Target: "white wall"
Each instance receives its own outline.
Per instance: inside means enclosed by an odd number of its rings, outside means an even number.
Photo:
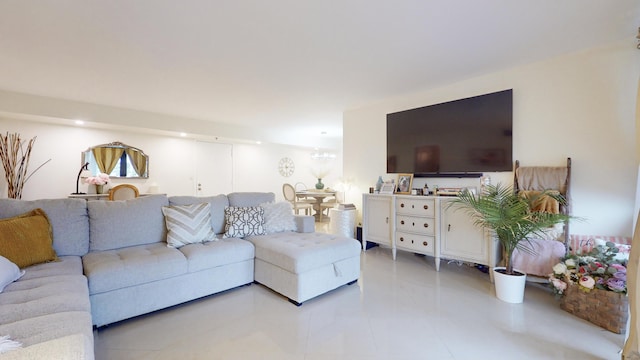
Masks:
[[[18,132],[24,140],[37,136],[32,153],[29,167],[31,171],[48,159],[52,159],[32,176],[25,185],[22,199],[29,200],[43,198],[58,198],[65,197],[75,191],[76,178],[81,164],[81,152],[92,146],[117,141],[142,149],[150,158],[149,171],[150,179],[114,179],[113,183],[132,183],[145,193],[152,183],[157,183],[160,192],[170,195],[195,195],[195,166],[215,166],[215,159],[203,164],[194,162],[195,141],[191,139],[151,134],[139,131],[111,130],[54,124],[0,117],[0,131],[4,134]],[[302,182],[311,187],[317,181],[311,174],[309,168],[315,164],[310,155],[310,150],[291,146],[270,144],[252,145],[242,144],[233,144],[233,191],[270,191],[275,193],[278,199],[282,200],[282,184],[286,182],[295,183]],[[286,179],[278,173],[278,161],[285,156],[293,159],[296,166],[294,174]],[[323,182],[329,186],[336,186],[341,175],[342,164],[340,152],[337,159],[332,166],[332,171]],[[4,172],[0,169],[0,197],[7,197],[7,186],[4,180]],[[87,192],[87,185],[80,183],[80,190]]]
[[[640,53],[633,42],[625,41],[607,46],[477,77],[432,90],[385,100],[362,108],[348,111],[344,115],[344,177],[354,177],[358,190],[349,201],[361,204],[361,194],[374,184],[379,176],[395,179],[395,175],[386,175],[386,113],[414,108],[511,88],[514,90],[514,160],[520,160],[523,166],[540,165],[563,166],[567,157],[572,157],[572,194],[574,215],[586,219],[581,222],[573,221],[571,230],[572,234],[631,236],[637,172],[635,114],[638,80],[640,76]],[[490,174],[495,183],[499,181],[512,183],[512,172]]]

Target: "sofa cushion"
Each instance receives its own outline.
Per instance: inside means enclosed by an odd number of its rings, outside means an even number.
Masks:
[[[251,207],[258,206],[263,203],[275,202],[275,194],[271,192],[235,192],[227,195],[229,202],[229,206],[238,207]]]
[[[257,235],[262,235],[265,233],[264,226],[264,209],[258,206],[254,207],[235,207],[232,206],[225,208],[225,229],[224,238],[231,238],[233,237],[242,238],[246,236]]]
[[[358,241],[353,239],[324,233],[306,233],[284,232],[268,235],[247,237],[245,239],[253,243],[255,247],[256,258],[277,266],[295,274],[300,274],[310,270],[348,258],[359,256],[361,247]]]
[[[53,246],[58,256],[63,256],[70,255],[81,256],[87,253],[89,249],[89,224],[87,210],[87,201],[83,199],[46,199],[29,201],[13,199],[0,199],[0,218],[7,218],[19,215],[35,209],[40,208],[46,213],[53,230]]]
[[[20,342],[24,347],[71,335],[82,334],[86,342],[86,349],[93,345],[93,334],[91,317],[91,313],[86,311],[65,311],[61,312],[52,313],[37,317],[28,318],[14,322],[0,324],[0,334],[9,334],[12,340]],[[78,348],[78,352],[83,350]]]
[[[253,260],[255,254],[253,245],[247,241],[235,238],[228,238],[213,242],[186,245],[179,249],[184,255],[188,262],[188,271],[191,273],[216,267],[240,262],[248,260]]]
[[[187,273],[187,261],[182,252],[175,248],[167,247],[165,243],[154,243],[112,250],[89,253],[83,257],[84,270],[89,282],[90,295],[165,279]]]
[[[178,248],[187,244],[208,242],[216,240],[214,231],[211,226],[210,213],[210,205],[207,203],[178,206],[168,206],[161,208],[165,218],[165,222],[167,230],[167,245],[173,247]]]
[[[86,277],[81,274],[74,275],[62,275],[22,280],[13,284],[0,298],[0,323],[14,322],[24,319],[42,316],[53,313],[68,311],[83,311],[90,312],[90,303]]]
[[[60,256],[56,262],[45,263],[31,266],[25,269],[25,274],[20,280],[21,282],[30,279],[64,275],[82,275],[83,273],[82,261],[81,257],[75,256]]]
[[[284,201],[271,203],[263,203],[259,205],[264,209],[265,234],[268,234],[287,231],[296,231],[297,228],[291,203]]]
[[[100,251],[118,249],[125,247],[163,242],[166,238],[166,230],[161,206],[169,206],[166,195],[151,195],[128,200],[116,201],[88,201],[88,212],[90,220],[90,251]]]
[[[17,280],[24,275],[24,270],[20,270],[17,265],[12,262],[4,257],[0,256],[0,294],[6,286]]]
[[[204,202],[209,203],[211,215],[211,226],[216,234],[220,234],[224,233],[225,218],[224,209],[230,204],[226,195],[221,194],[221,195],[205,197],[187,196],[173,196],[169,197],[169,205],[188,205],[202,203]]]
[[[51,225],[43,210],[39,209],[35,209],[27,213],[11,218],[0,220],[0,255],[5,257],[22,269],[23,268],[31,265],[57,260],[57,256],[53,248],[53,235]]]
[[[86,341],[86,349],[93,349],[93,340],[89,296],[86,276],[83,275],[81,258],[77,256],[61,256],[58,261],[30,266],[25,269],[25,274],[20,280],[9,285],[0,296],[0,334],[8,334],[13,339],[23,343],[24,347],[73,334],[81,334]]]

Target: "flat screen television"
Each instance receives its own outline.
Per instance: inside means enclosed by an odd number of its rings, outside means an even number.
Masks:
[[[387,173],[412,173],[416,176],[479,176],[484,172],[512,171],[512,89],[497,92],[393,113],[387,114]]]

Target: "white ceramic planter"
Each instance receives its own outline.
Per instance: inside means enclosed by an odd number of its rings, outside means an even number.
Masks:
[[[504,274],[495,270],[502,269],[506,269],[503,267],[497,267],[493,269],[494,273],[494,280],[496,292],[496,296],[501,300],[510,303],[522,303],[523,301],[526,282],[526,275],[524,272],[513,269],[523,274],[522,276]]]

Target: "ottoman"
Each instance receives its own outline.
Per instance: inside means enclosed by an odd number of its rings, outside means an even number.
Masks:
[[[305,301],[346,284],[350,285],[356,282],[360,274],[360,243],[354,239],[336,235],[315,232],[311,233],[284,232],[244,238],[255,245],[255,269],[254,278],[256,282],[264,285],[288,298],[290,302],[299,306]]]

